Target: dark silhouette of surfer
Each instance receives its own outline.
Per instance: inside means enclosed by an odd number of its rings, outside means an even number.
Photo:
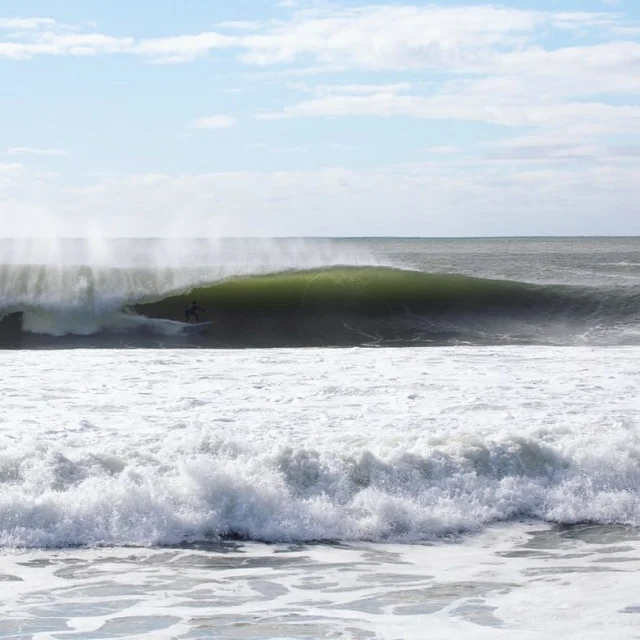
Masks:
[[[188,324],[192,316],[197,324],[199,321],[199,317],[198,312],[205,313],[205,309],[199,306],[198,301],[194,301],[185,308],[185,319]]]

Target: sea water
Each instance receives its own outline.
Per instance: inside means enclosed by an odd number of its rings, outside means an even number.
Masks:
[[[347,266],[402,269],[429,275],[448,274],[517,284],[502,311],[534,329],[523,340],[512,331],[487,341],[460,340],[460,333],[416,346],[365,339],[347,347],[221,348],[199,338],[132,349],[131,332],[83,334],[46,335],[36,350],[20,339],[1,353],[3,398],[0,419],[0,638],[441,638],[636,637],[640,613],[636,571],[640,568],[640,488],[639,375],[636,314],[640,243],[634,239],[576,240],[344,240],[301,251],[300,271]],[[464,301],[455,301],[443,314],[458,327],[473,315],[495,332],[496,308],[459,312]],[[560,306],[543,315],[521,305],[522,285],[542,288],[542,299]],[[277,257],[287,243],[266,249],[272,264],[244,267],[245,275],[281,273]],[[359,307],[355,317],[381,316],[369,306]],[[393,309],[383,319],[388,325],[404,317]],[[558,338],[558,317],[564,318],[567,331]],[[332,313],[347,316],[331,297]],[[420,307],[421,323],[428,321],[428,309]],[[19,335],[32,333],[23,323]]]

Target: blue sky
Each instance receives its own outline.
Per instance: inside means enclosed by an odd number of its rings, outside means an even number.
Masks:
[[[169,1],[4,0],[0,9],[0,234],[9,235],[388,235],[412,236],[630,234],[640,233],[640,100],[640,3],[627,0],[514,0],[497,4],[470,2],[307,2],[303,0]]]

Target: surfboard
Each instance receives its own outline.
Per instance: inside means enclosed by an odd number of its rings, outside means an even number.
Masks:
[[[204,322],[192,323],[183,323],[184,329],[187,330],[196,330],[205,327],[214,323],[214,321],[202,321]]]

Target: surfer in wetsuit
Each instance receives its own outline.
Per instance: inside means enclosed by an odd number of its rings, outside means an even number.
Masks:
[[[191,317],[195,318],[195,322],[198,323],[199,319],[198,312],[205,313],[205,310],[201,307],[199,305],[195,300],[185,308],[185,319],[188,324]]]

